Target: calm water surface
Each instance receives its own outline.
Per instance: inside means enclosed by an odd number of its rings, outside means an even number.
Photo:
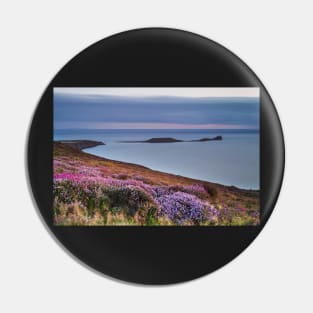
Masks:
[[[79,139],[99,140],[105,142],[107,145],[90,148],[85,150],[86,152],[111,159],[143,165],[155,170],[176,174],[197,179],[250,189],[259,189],[259,132],[255,131],[237,130],[136,130],[89,130],[67,129],[67,130],[54,130],[54,140]],[[223,141],[195,142],[161,143],[121,143],[118,141],[139,140],[146,140],[153,137],[171,137],[184,140],[199,139],[205,137],[212,137],[219,135],[223,135]]]

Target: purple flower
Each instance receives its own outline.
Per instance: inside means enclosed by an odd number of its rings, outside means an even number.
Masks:
[[[205,203],[195,196],[182,192],[178,191],[173,193],[167,194],[158,193],[159,196],[156,199],[156,201],[160,207],[160,211],[159,214],[167,217],[171,220],[178,224],[183,224],[189,222],[195,224],[199,224],[206,221],[211,221],[217,217],[218,211],[216,208]]]

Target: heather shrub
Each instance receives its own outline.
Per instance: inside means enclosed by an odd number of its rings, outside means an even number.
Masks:
[[[128,177],[128,175],[124,173],[120,173],[122,174],[113,174],[112,176],[117,179],[124,180],[126,180]]]
[[[168,189],[170,192],[174,192],[179,191],[191,194],[196,196],[201,199],[203,199],[207,198],[207,194],[208,194],[205,188],[201,185],[186,185],[188,186],[182,185],[172,185],[174,186],[169,186]]]
[[[184,184],[170,185],[168,181],[154,181],[141,175],[123,173],[119,174],[109,174],[106,167],[88,163],[88,166],[77,160],[65,160],[61,158],[54,161],[54,174],[53,191],[54,201],[53,205],[55,225],[58,225],[162,225],[259,225],[258,199],[253,197],[256,191],[248,191],[244,193],[237,188],[226,188],[216,187],[210,183],[201,182],[188,185]]]
[[[137,211],[141,208],[147,206],[145,205],[153,201],[149,195],[142,190],[138,188],[131,186],[104,186],[103,191],[107,196],[109,200],[110,207],[119,207],[123,209],[124,213],[128,216],[134,216]]]
[[[92,218],[98,211],[106,222],[108,211],[113,215],[123,213],[125,216],[134,217],[138,211],[138,218],[144,220],[147,215],[147,209],[152,203],[154,206],[154,201],[148,192],[152,192],[149,188],[143,189],[137,181],[135,185],[129,184],[133,181],[122,181],[111,179],[93,180],[80,177],[80,180],[75,176],[68,177],[64,175],[62,179],[55,179],[53,189],[55,202],[68,205],[75,202],[81,203],[87,210],[87,215]],[[149,221],[152,221],[152,216],[150,211]]]
[[[206,183],[202,185],[205,190],[213,199],[217,198],[218,194],[218,193],[217,189],[213,186],[207,183]]]
[[[254,225],[258,225],[259,223],[259,212],[257,211],[248,211],[244,208],[236,208],[224,207],[219,210],[219,225],[230,226]]]
[[[187,224],[192,224],[199,225],[207,220],[211,220],[215,219],[218,213],[216,209],[206,204],[195,196],[182,192],[178,191],[170,194],[164,194],[157,198],[157,201],[160,207],[159,215],[168,217],[171,220],[180,225]]]

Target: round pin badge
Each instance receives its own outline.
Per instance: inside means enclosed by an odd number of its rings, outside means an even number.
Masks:
[[[34,198],[44,221],[54,236],[69,253],[88,267],[108,276],[130,282],[148,284],[168,284],[188,281],[217,270],[235,258],[250,244],[263,228],[273,209],[280,190],[284,168],[284,146],[282,130],[274,104],[262,83],[247,65],[230,51],[217,43],[195,34],[173,29],[150,28],[124,32],[102,40],[85,49],[66,64],[53,79],[45,91],[37,107],[30,129],[28,145],[28,164],[29,178]]]

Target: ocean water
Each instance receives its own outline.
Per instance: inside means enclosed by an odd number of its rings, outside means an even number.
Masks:
[[[106,145],[85,149],[85,152],[110,159],[143,165],[152,169],[160,171],[227,185],[231,185],[247,189],[259,189],[260,172],[259,145],[259,131],[237,130],[119,130],[91,130],[67,129],[65,130],[54,130],[54,140],[87,139],[92,140],[103,141]],[[177,139],[186,140],[199,139],[205,137],[213,137],[219,135],[223,135],[223,141],[193,142],[161,143],[122,143],[118,141],[127,141],[146,140],[155,137],[172,137]]]

